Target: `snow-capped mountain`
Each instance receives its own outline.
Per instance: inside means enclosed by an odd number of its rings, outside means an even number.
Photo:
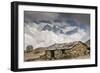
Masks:
[[[35,27],[39,30],[44,31],[49,30],[47,31],[52,31],[56,33],[65,34],[69,34],[69,33],[74,31],[75,32],[74,30],[76,30],[77,33],[77,27],[75,26],[73,26],[73,28],[66,22],[67,23],[63,22],[59,22],[59,21],[54,22],[42,21],[38,21],[38,23],[35,22],[31,23],[31,26]],[[72,22],[71,21],[71,23],[72,23]],[[74,23],[73,22],[73,24],[74,24]]]

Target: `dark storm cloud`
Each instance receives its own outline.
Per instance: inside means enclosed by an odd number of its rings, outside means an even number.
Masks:
[[[60,13],[48,12],[44,12],[30,11],[24,11],[24,21],[27,22],[32,22],[45,21],[62,21],[71,20],[75,20],[77,22],[78,20],[79,24],[81,23],[86,24],[90,24],[90,15],[88,14],[81,14],[77,13],[79,14],[73,13]]]
[[[90,24],[90,15],[89,14],[85,14],[73,13],[59,13],[60,15],[59,19],[60,18],[62,18],[64,20],[71,20],[71,22],[76,21],[77,21],[84,24]]]
[[[51,21],[57,19],[58,19],[59,15],[58,13],[54,13],[44,12],[38,12],[34,11],[36,12],[30,11],[25,11],[24,14],[24,18],[25,22],[29,22],[40,21]]]

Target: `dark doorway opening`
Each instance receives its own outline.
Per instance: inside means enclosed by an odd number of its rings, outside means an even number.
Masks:
[[[54,50],[49,51],[51,52],[51,59],[55,59],[54,52]]]

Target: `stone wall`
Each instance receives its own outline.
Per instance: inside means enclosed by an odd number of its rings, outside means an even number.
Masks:
[[[52,60],[67,59],[74,59],[79,57],[82,58],[84,56],[89,55],[90,57],[90,47],[89,47],[85,44],[81,42],[76,42],[78,43],[74,45],[70,48],[66,47],[67,46],[63,47],[59,47],[61,48],[59,49],[58,50],[59,44],[57,48],[56,46],[56,50],[54,45],[52,48],[54,49],[43,48],[40,48],[36,49],[31,52],[27,52],[24,54],[25,58],[23,58],[27,61],[42,60]]]
[[[87,45],[83,44],[84,43],[79,43],[79,44],[74,46],[73,48],[69,49],[63,49],[49,50],[45,50],[45,55],[44,55],[47,60],[58,59],[68,59],[75,58],[89,54],[90,49],[89,51]]]

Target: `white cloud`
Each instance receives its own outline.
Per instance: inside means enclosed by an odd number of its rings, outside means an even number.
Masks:
[[[63,30],[64,34],[66,32],[68,32],[77,28],[76,26],[68,26],[70,27],[65,27]]]
[[[37,28],[30,28],[32,27],[29,28],[30,32],[34,35],[31,35],[27,33],[25,33],[25,48],[27,45],[31,45],[35,48],[40,47],[46,47],[55,43],[61,42],[65,42],[64,41],[62,37],[55,34],[54,32],[50,31],[42,31],[35,29]]]
[[[89,37],[89,36],[87,32],[86,32],[82,29],[78,28],[77,32],[73,34],[70,35],[60,34],[61,33],[57,34],[51,31],[45,30],[47,31],[43,31],[42,29],[42,31],[38,29],[35,27],[27,25],[27,26],[24,27],[28,27],[24,29],[28,31],[29,32],[25,32],[25,48],[27,45],[31,45],[35,48],[42,47],[46,47],[51,45],[55,43],[63,43],[67,42],[80,41],[85,41],[90,38]],[[68,30],[66,27],[66,31],[72,30],[77,27],[72,28],[74,27],[73,26],[69,26],[71,27],[68,27]]]

